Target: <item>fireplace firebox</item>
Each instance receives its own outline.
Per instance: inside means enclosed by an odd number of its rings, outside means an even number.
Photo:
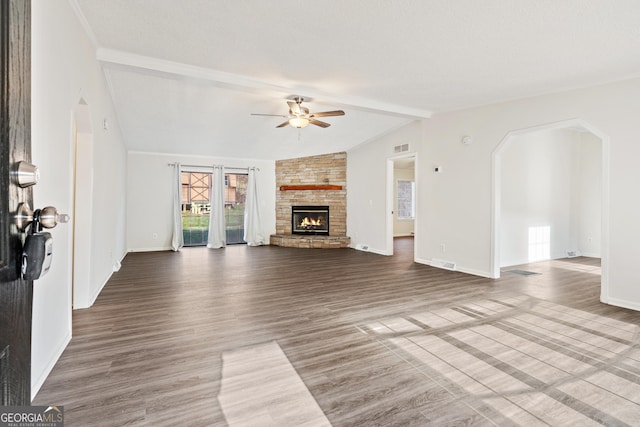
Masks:
[[[291,223],[292,221],[292,234],[309,235],[329,235],[329,206],[292,206]]]

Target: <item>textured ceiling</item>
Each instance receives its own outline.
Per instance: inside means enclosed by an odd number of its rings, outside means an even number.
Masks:
[[[127,146],[132,150],[272,159],[287,158],[348,149],[418,118],[435,113],[640,76],[640,0],[361,0],[312,2],[305,0],[244,1],[199,0],[71,0],[93,38],[111,87]],[[253,113],[286,114],[285,98],[293,94],[313,98],[307,105],[313,111],[342,108],[347,115],[327,119],[331,128],[274,129],[283,119],[249,115]]]

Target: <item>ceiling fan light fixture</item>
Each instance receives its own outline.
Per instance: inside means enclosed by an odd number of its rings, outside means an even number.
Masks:
[[[275,127],[277,128],[281,128],[289,126],[299,129],[303,128],[311,124],[323,128],[332,126],[328,123],[317,119],[323,117],[344,116],[345,112],[341,110],[326,111],[310,113],[309,108],[301,106],[303,98],[299,97],[287,101],[289,108],[288,115],[278,114],[267,114],[251,113],[251,115],[282,117],[287,119]]]
[[[289,120],[289,124],[293,127],[298,128],[302,128],[306,127],[309,123],[309,119],[308,119],[304,117],[294,117],[290,119]]]

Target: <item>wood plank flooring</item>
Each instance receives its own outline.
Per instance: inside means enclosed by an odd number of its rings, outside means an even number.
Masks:
[[[388,257],[347,249],[306,249],[234,246],[219,250],[188,248],[174,252],[132,253],[126,256],[121,270],[113,276],[92,308],[74,312],[72,341],[33,402],[38,405],[64,405],[66,426],[296,426],[591,425],[640,425],[640,313],[599,303],[599,259],[579,258],[551,261],[514,267],[539,274],[525,275],[505,271],[499,280],[486,279],[412,263],[412,239],[396,239],[396,256]]]

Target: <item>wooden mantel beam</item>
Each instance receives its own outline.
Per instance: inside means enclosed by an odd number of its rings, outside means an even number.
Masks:
[[[305,190],[341,190],[344,188],[339,185],[284,185],[280,187],[280,191]]]

